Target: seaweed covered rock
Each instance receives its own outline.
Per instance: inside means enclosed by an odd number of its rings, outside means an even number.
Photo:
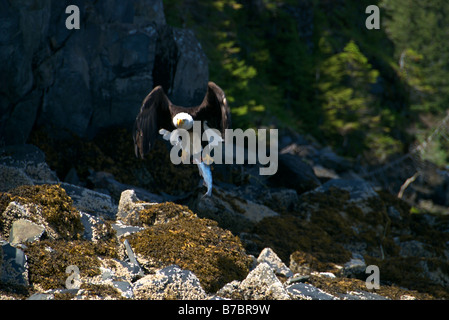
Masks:
[[[77,266],[79,270],[79,274],[81,278],[81,282],[89,283],[88,278],[101,275],[101,267],[102,265],[100,257],[118,258],[114,242],[109,243],[103,242],[95,243],[87,240],[61,241],[44,240],[32,244],[25,250],[28,260],[28,268],[30,283],[37,290],[45,290],[62,288],[66,287],[66,282],[69,275],[66,272],[68,266]]]
[[[184,214],[193,214],[187,207],[176,204],[172,202],[167,202],[159,204],[157,203],[150,203],[142,201],[138,199],[135,190],[130,189],[122,192],[121,195],[117,213],[117,220],[118,220],[126,224],[138,226],[149,226],[162,223],[167,222],[171,219]]]
[[[19,219],[26,219],[39,225],[44,225],[46,236],[55,239],[80,239],[83,232],[83,226],[80,219],[80,214],[73,206],[73,201],[59,185],[45,185],[23,186],[15,188],[6,193],[2,193],[0,197],[0,210],[1,214],[0,225],[0,236],[5,239],[8,239],[11,228],[14,222]]]
[[[182,268],[194,272],[207,292],[214,292],[226,283],[235,279],[241,279],[249,272],[250,259],[247,255],[238,237],[234,236],[231,232],[218,227],[215,221],[199,218],[184,206],[167,203],[158,206],[157,211],[173,212],[177,210],[186,213],[177,216],[164,223],[154,225],[127,237],[138,258],[144,268],[159,267],[175,264]]]
[[[394,196],[382,191],[376,192],[368,185],[363,183],[331,180],[315,190],[300,195],[297,208],[278,217],[270,217],[262,220],[254,227],[251,241],[261,249],[269,245],[285,263],[290,263],[290,270],[305,277],[313,273],[330,272],[340,278],[354,277],[361,280],[366,279],[365,267],[369,265],[377,265],[380,270],[382,284],[400,286],[442,298],[448,297],[449,287],[449,266],[447,258],[449,235],[445,226],[447,218],[443,216],[432,216],[425,214],[413,214],[409,205]],[[389,295],[396,299],[399,295]]]

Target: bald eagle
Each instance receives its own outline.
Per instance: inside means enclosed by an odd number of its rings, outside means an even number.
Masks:
[[[180,128],[191,131],[194,121],[201,121],[201,135],[207,128],[217,129],[221,134],[221,139],[224,139],[226,129],[230,128],[231,124],[230,110],[223,90],[213,82],[208,82],[207,92],[201,104],[197,106],[189,107],[175,106],[169,99],[161,86],[155,87],[144,99],[139,113],[136,118],[133,130],[133,137],[136,157],[144,157],[152,148],[159,133],[168,141],[167,134],[176,129]],[[208,189],[207,195],[211,195],[212,181],[211,174],[208,162],[204,163],[196,163]],[[199,152],[194,150],[193,153]]]

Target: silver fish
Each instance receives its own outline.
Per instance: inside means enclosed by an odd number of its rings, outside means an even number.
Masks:
[[[202,196],[211,196],[212,190],[212,175],[211,171],[210,166],[201,161],[194,159],[194,160],[197,165],[198,166],[200,175],[203,177],[203,183],[207,188],[207,192]]]

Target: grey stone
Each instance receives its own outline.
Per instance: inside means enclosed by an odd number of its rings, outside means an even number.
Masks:
[[[133,0],[134,8],[134,23],[140,25],[146,25],[149,23],[155,23],[159,25],[164,25],[166,22],[165,16],[163,8],[163,0],[154,0],[150,1],[144,0]]]
[[[54,295],[49,293],[34,293],[29,297],[25,300],[52,300],[54,299]]]
[[[257,267],[249,273],[245,279],[238,285],[238,290],[243,299],[254,300],[289,300],[290,296],[280,281],[276,276],[272,268],[268,264],[263,262],[257,265]]]
[[[387,212],[390,218],[401,221],[402,219],[400,212],[394,207],[392,206],[389,206],[387,210]]]
[[[67,195],[71,197],[73,201],[73,206],[80,211],[82,211],[90,214],[96,216],[104,217],[106,219],[115,219],[115,215],[117,211],[117,207],[112,201],[111,197],[108,195],[85,188],[67,183],[61,182],[61,187],[66,191]]]
[[[116,231],[116,236],[119,238],[138,232],[144,230],[144,228],[142,227],[126,225],[123,224],[119,222],[120,223],[112,224],[112,228]]]
[[[140,269],[140,267],[135,255],[127,239],[123,242],[123,243],[125,247],[126,253],[128,257],[131,264],[132,265],[137,269],[137,268]],[[143,274],[143,272],[142,271],[138,272]]]
[[[257,259],[258,264],[259,263],[267,263],[273,270],[277,275],[281,275],[287,277],[289,277],[293,276],[293,273],[282,261],[271,248],[264,248],[259,255]]]
[[[332,151],[330,147],[325,147],[319,151],[317,160],[323,167],[332,169],[338,172],[346,171],[351,169],[353,167],[351,161],[347,159],[337,155],[334,151]]]
[[[118,262],[125,271],[127,273],[125,278],[130,278],[128,279],[134,280],[143,276],[143,272],[139,265],[137,264],[131,263],[127,261],[118,261]]]
[[[15,220],[22,218],[26,218],[30,216],[29,205],[23,205],[14,201],[9,203],[4,212],[0,214],[1,219],[2,223],[2,229],[0,229],[0,236],[5,239],[9,239],[9,232]]]
[[[136,298],[144,300],[150,299],[155,300],[168,299],[191,300],[202,300],[208,298],[198,279],[191,271],[183,270],[174,264],[158,271],[154,274],[147,275],[137,281],[133,285],[133,291]]]
[[[2,256],[0,268],[0,282],[4,284],[23,286],[28,286],[28,278],[27,259],[23,251],[10,245],[9,243],[1,243],[0,253]]]
[[[209,72],[208,67],[208,60],[192,30],[185,29],[173,28],[173,36],[177,47],[178,57],[176,67],[176,72],[173,81],[173,90],[169,93],[174,103],[179,105],[192,106],[197,105],[201,103],[206,93]]]
[[[32,129],[37,116],[39,103],[40,105],[41,98],[43,93],[36,89],[29,93],[16,104],[4,126],[0,131],[0,136],[3,136],[4,142],[10,145],[23,144],[25,143]],[[1,120],[0,121],[0,127],[2,127]],[[3,130],[4,135],[1,134]]]
[[[11,244],[15,245],[16,244],[28,242],[33,242],[37,240],[41,237],[45,230],[44,226],[37,224],[25,219],[19,219],[14,221],[11,228],[9,240]]]
[[[244,197],[240,194],[231,190],[226,190],[218,186],[214,186],[214,192],[218,196],[208,197],[203,197],[202,193],[198,195],[191,205],[192,210],[198,214],[199,216],[215,220],[224,228],[232,230],[234,232],[238,233],[243,230],[247,230],[264,218],[269,217],[279,216],[279,214],[267,206],[254,202]]]
[[[378,294],[365,291],[350,291],[350,292],[340,295],[341,300],[391,300],[386,297],[382,296]]]
[[[215,188],[216,192],[220,194],[220,197],[210,197],[204,198],[201,196],[197,207],[199,211],[204,212],[208,210],[206,209],[213,210],[228,211],[235,214],[240,214],[248,220],[256,223],[267,217],[271,217],[278,216],[279,214],[266,206],[256,203],[252,201],[240,198],[234,193],[226,191],[223,189]]]
[[[2,99],[0,110],[0,137],[2,137],[2,143],[11,144],[24,143],[33,124],[39,104],[34,102],[40,93],[32,90],[35,82],[33,78],[33,61],[42,43],[46,38],[49,21],[51,2],[50,0],[36,2],[16,1],[12,2],[4,1],[0,2],[0,27],[2,31],[0,38],[0,58],[2,62],[0,66],[0,73],[7,76],[7,81],[2,81],[0,92]],[[23,111],[28,111],[25,117]]]
[[[330,188],[334,187],[339,189],[348,191],[350,194],[350,200],[348,201],[355,202],[363,201],[372,197],[378,197],[378,194],[374,190],[370,183],[363,180],[334,179],[331,179],[319,187],[312,191],[317,192],[327,192]]]
[[[274,212],[293,211],[298,203],[298,195],[295,189],[281,188],[268,188],[264,185],[260,185],[260,181],[237,187],[234,185],[219,185],[229,193],[236,197],[238,197],[245,201],[249,201],[266,206],[273,210]],[[214,166],[214,172],[216,170]],[[258,175],[257,173],[253,175]],[[260,179],[260,177],[256,178]]]
[[[322,184],[316,176],[311,166],[306,163],[298,156],[286,153],[284,154],[280,154],[278,158],[278,171],[268,179],[275,186],[284,187],[294,189],[300,194],[316,188]]]
[[[55,294],[69,294],[74,296],[74,298],[79,291],[78,289],[52,289],[42,293],[35,293],[26,299],[27,300],[54,300],[55,298]]]
[[[107,172],[93,172],[88,178],[94,185],[98,189],[106,190],[110,194],[113,199],[119,200],[122,192],[128,190],[133,189],[137,197],[141,200],[153,203],[160,203],[164,201],[163,197],[159,195],[151,193],[146,190],[142,188],[121,183],[116,180],[113,175]]]
[[[334,171],[334,170],[322,167],[321,165],[314,165],[313,168],[313,170],[316,176],[321,179],[337,179],[341,177]]]
[[[334,300],[339,299],[334,296],[323,291],[310,284],[304,283],[297,283],[287,286],[286,291],[291,295],[293,299],[304,300]]]
[[[118,289],[122,296],[123,297],[129,299],[135,298],[134,297],[133,288],[131,284],[127,281],[113,281],[112,283],[114,288]]]
[[[356,257],[351,258],[348,262],[344,264],[342,271],[342,274],[346,277],[357,277],[358,275],[365,274],[366,268],[366,264],[364,260],[360,255],[356,255]]]
[[[45,153],[34,145],[24,144],[26,145],[13,145],[0,148],[0,167],[2,167],[3,175],[5,178],[0,184],[11,185],[18,185],[22,184],[27,185],[50,183],[56,183],[59,181],[54,171],[50,169],[45,161]],[[14,171],[17,175],[15,180],[13,175]],[[2,188],[6,188],[6,186],[2,186]]]
[[[103,219],[99,217],[94,216],[84,212],[80,212],[81,219],[84,229],[83,237],[88,240],[95,242],[110,237],[111,231],[108,227]]]
[[[130,126],[134,120],[143,99],[156,84],[164,83],[166,89],[185,104],[192,104],[206,89],[208,74],[207,58],[192,31],[172,28],[166,24],[162,0],[138,0],[125,2],[117,0],[102,2],[88,0],[74,2],[80,8],[81,28],[75,31],[65,28],[66,2],[38,1],[0,1],[0,27],[2,31],[0,38],[0,59],[5,62],[0,66],[0,73],[9,77],[0,90],[0,145],[8,145],[25,143],[32,128],[36,125],[45,127],[50,135],[59,136],[74,133],[81,137],[91,137],[101,128],[117,125]],[[169,48],[167,64],[156,60],[158,47],[161,55]],[[164,28],[170,32],[158,32]]]
[[[121,193],[121,195],[116,216],[118,221],[119,220],[126,224],[133,225],[138,224],[139,218],[139,212],[153,205],[154,204],[148,203],[143,203],[139,201],[134,190],[130,189],[131,190],[126,190]]]
[[[27,176],[23,169],[18,168],[14,167],[5,166],[0,164],[0,176],[2,177],[0,180],[0,192],[5,192],[14,188],[24,185],[34,185],[32,179]]]

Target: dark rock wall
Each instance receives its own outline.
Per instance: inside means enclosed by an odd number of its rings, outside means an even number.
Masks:
[[[192,31],[173,28],[166,24],[162,0],[106,1],[81,0],[77,1],[14,1],[0,0],[0,82],[0,145],[24,144],[34,126],[43,126],[54,134],[73,133],[81,137],[92,137],[99,129],[110,126],[131,126],[145,96],[157,85],[162,85],[174,103],[189,106],[200,102],[205,93],[208,79],[208,61]],[[65,23],[70,14],[65,13],[66,7],[73,4],[80,8],[80,29],[67,30]]]

